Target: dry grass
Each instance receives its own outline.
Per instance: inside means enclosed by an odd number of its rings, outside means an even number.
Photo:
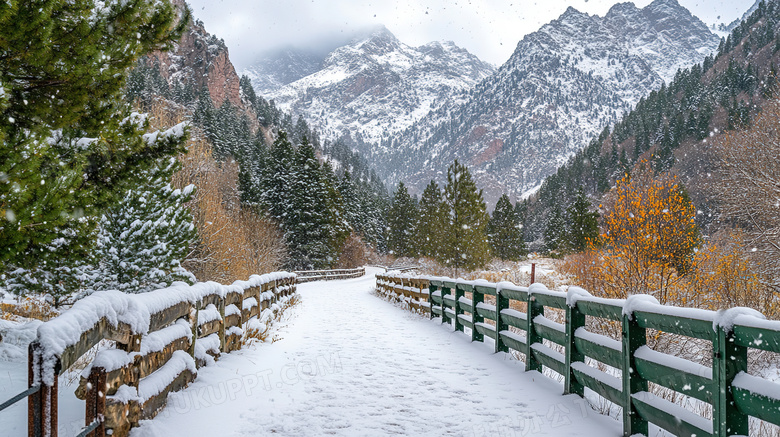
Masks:
[[[19,318],[34,319],[43,321],[47,321],[59,315],[57,309],[46,300],[43,296],[37,295],[28,295],[21,299],[21,301],[15,304],[0,303],[0,318],[7,320],[14,320]]]
[[[273,316],[260,323],[253,324],[253,326],[247,326],[241,339],[241,348],[258,343],[275,342],[281,340],[277,332],[273,328],[274,324],[281,320],[286,311],[297,305],[301,302],[300,296],[296,293],[279,303],[279,308],[275,311]]]
[[[183,188],[191,184],[196,187],[195,195],[188,204],[198,231],[199,239],[181,265],[194,274],[199,281],[214,281],[222,283],[230,283],[236,279],[278,270],[285,253],[283,241],[279,227],[256,211],[241,204],[238,186],[239,165],[230,158],[220,163],[213,157],[213,149],[199,130],[193,128],[187,146],[188,153],[179,157],[182,167],[173,177],[172,184],[175,188]],[[162,102],[156,102],[150,110],[150,122],[154,128],[174,125],[187,117],[185,113]]]

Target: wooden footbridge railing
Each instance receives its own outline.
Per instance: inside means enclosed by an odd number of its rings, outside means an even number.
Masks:
[[[303,283],[324,280],[336,280],[356,278],[361,277],[365,275],[365,267],[350,269],[320,270],[298,271],[294,272],[298,277],[298,283]]]
[[[485,335],[493,339],[496,352],[514,350],[525,356],[527,370],[541,370],[543,365],[563,376],[565,393],[583,396],[585,387],[623,408],[623,435],[648,434],[648,422],[679,436],[714,436],[749,435],[750,417],[780,426],[780,384],[748,373],[748,350],[780,352],[780,321],[769,321],[756,311],[745,308],[736,308],[718,312],[660,305],[651,296],[637,295],[624,300],[596,298],[576,287],[570,287],[568,293],[551,291],[539,283],[523,288],[510,283],[494,283],[408,275],[391,272],[377,275],[377,291],[407,303],[410,309],[441,318],[442,323],[452,323],[456,332],[469,328],[472,341],[484,341]],[[659,352],[647,347],[647,330],[655,330],[661,335],[676,334],[708,343],[712,348],[711,367]],[[713,419],[709,419],[650,393],[649,383],[660,385],[711,406]],[[586,330],[587,317],[612,321],[623,327],[620,341]],[[558,323],[544,316],[546,307],[565,311],[565,323]],[[586,357],[611,367],[616,371],[608,374],[586,363]],[[522,303],[527,309],[525,313],[510,307],[511,302]]]
[[[100,348],[81,381],[76,395],[86,401],[86,426],[80,435],[99,436],[124,436],[141,420],[153,418],[165,405],[168,393],[179,390],[195,379],[198,368],[224,353],[240,348],[243,331],[255,318],[271,316],[263,310],[277,311],[279,300],[296,292],[296,274],[280,272],[260,276],[254,275],[247,281],[237,281],[230,285],[223,285],[212,282],[198,283],[192,286],[184,284],[141,294],[126,294],[115,291],[97,292],[75,303],[72,308],[38,327],[38,339],[29,346],[29,390],[2,404],[1,409],[28,397],[29,436],[57,436],[57,406],[58,376],[101,342],[110,341],[108,347]]]

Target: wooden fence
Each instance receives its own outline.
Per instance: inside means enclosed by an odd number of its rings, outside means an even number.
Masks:
[[[298,277],[298,283],[303,283],[324,280],[335,280],[357,278],[365,275],[365,267],[350,269],[322,270],[298,271],[294,272]]]
[[[153,418],[165,405],[168,393],[182,389],[196,377],[197,369],[221,354],[240,348],[245,323],[259,316],[264,309],[278,310],[277,300],[296,291],[296,274],[280,272],[260,276],[254,275],[247,281],[238,281],[228,286],[212,282],[176,286],[141,294],[126,294],[114,291],[97,292],[75,303],[71,309],[39,327],[37,340],[30,345],[28,415],[30,436],[57,436],[57,377],[103,340],[112,340],[116,347],[100,348],[82,380],[76,395],[86,401],[86,427],[82,434],[94,436],[124,436],[141,420]]]
[[[524,288],[512,284],[381,273],[377,278],[377,291],[408,303],[410,309],[430,314],[431,318],[441,317],[443,323],[452,323],[457,332],[469,328],[472,341],[483,341],[485,336],[493,338],[496,352],[514,350],[526,356],[526,370],[541,370],[543,365],[564,377],[564,393],[584,396],[584,387],[622,407],[623,435],[648,434],[648,422],[679,436],[713,436],[748,435],[750,416],[780,426],[780,384],[747,373],[748,349],[780,353],[780,321],[767,321],[756,311],[745,308],[736,308],[719,312],[659,305],[649,296],[633,296],[625,300],[596,298],[579,288],[571,287],[568,293],[551,291],[539,283]],[[710,343],[712,347],[712,368],[650,349],[647,345],[647,329],[689,337]],[[711,420],[650,393],[648,383],[653,383],[711,405],[713,415]],[[612,321],[622,326],[622,342],[586,330],[586,317]],[[565,311],[565,323],[558,323],[545,317],[545,307]],[[585,362],[586,357],[615,368],[620,377],[605,373]],[[525,303],[526,313],[510,308],[510,301]],[[545,344],[562,346],[564,354]],[[485,296],[491,296],[496,305],[485,303]]]

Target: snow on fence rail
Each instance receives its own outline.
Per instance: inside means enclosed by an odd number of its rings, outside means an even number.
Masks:
[[[319,270],[299,271],[293,272],[298,276],[297,283],[303,283],[321,280],[335,280],[357,278],[365,275],[365,267],[351,269]]]
[[[749,348],[780,353],[780,321],[768,321],[759,313],[749,308],[735,308],[718,312],[661,305],[651,296],[637,295],[624,300],[596,298],[578,287],[570,287],[568,293],[551,291],[540,283],[523,288],[507,282],[468,281],[388,272],[376,275],[378,292],[408,303],[411,309],[442,318],[442,323],[453,323],[456,331],[470,328],[472,341],[483,341],[486,335],[494,339],[496,352],[512,349],[526,355],[526,370],[540,370],[544,366],[564,376],[564,393],[583,396],[585,387],[623,408],[623,432],[625,436],[648,433],[648,422],[679,436],[713,436],[748,435],[750,416],[780,426],[780,384],[747,373],[747,358]],[[651,349],[646,345],[648,329],[695,338],[712,343],[712,368]],[[712,405],[713,421],[650,393],[647,386],[651,382]],[[622,342],[585,329],[586,316],[622,323]],[[609,375],[585,363],[585,356],[622,371],[620,377]],[[545,307],[565,310],[565,324],[557,323],[545,317]],[[510,300],[527,303],[526,314],[510,308]],[[544,339],[560,346],[566,351],[562,354],[544,345]],[[485,295],[494,297],[496,305],[485,304]],[[512,331],[510,327],[525,331],[525,336]]]
[[[245,323],[269,316],[278,310],[277,299],[295,293],[297,276],[293,273],[278,272],[259,276],[254,274],[248,281],[236,281],[231,286],[208,282],[192,285],[178,284],[168,288],[141,294],[126,294],[116,291],[97,292],[75,303],[72,308],[39,327],[36,341],[29,348],[29,388],[40,388],[28,396],[29,436],[57,436],[57,377],[103,340],[113,340],[116,348],[100,349],[92,362],[83,374],[76,396],[86,401],[86,424],[95,431],[85,429],[82,434],[91,436],[126,435],[140,420],[153,418],[165,405],[168,393],[182,389],[196,377],[198,368],[212,361],[220,354],[239,349]]]

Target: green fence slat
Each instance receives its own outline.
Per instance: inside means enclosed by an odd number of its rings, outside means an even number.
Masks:
[[[619,406],[623,407],[623,399],[622,392],[618,389],[577,369],[572,369],[572,373],[581,385],[590,389],[601,396]]]
[[[549,340],[559,345],[564,346],[566,345],[566,336],[565,332],[543,324],[535,323],[534,328],[537,334],[544,339]]]
[[[516,300],[524,302],[527,302],[528,298],[528,291],[521,291],[506,289],[502,289],[501,294],[508,299],[512,300]]]
[[[497,292],[496,291],[496,286],[474,285],[474,290],[482,294],[496,296]]]
[[[564,309],[567,307],[566,298],[565,296],[556,296],[542,293],[538,293],[533,295],[535,299],[538,304],[543,306],[548,307],[559,309]]]
[[[514,327],[524,330],[526,330],[527,326],[527,315],[518,311],[514,310],[502,310],[501,315],[502,321],[508,325]]]
[[[596,317],[616,321],[622,321],[622,306],[618,305],[612,305],[581,300],[576,302],[579,311],[588,316]]]
[[[582,338],[575,337],[575,344],[578,349],[587,356],[610,366],[620,369],[622,366],[622,350],[615,350]]]
[[[497,335],[495,330],[490,327],[490,326],[483,323],[479,323],[475,325],[475,330],[479,332],[480,334],[489,336],[495,340]]]
[[[565,362],[559,360],[552,356],[547,353],[548,349],[545,347],[540,347],[530,347],[535,362],[542,366],[545,366],[549,368],[562,375],[565,375],[566,369]],[[548,352],[556,352],[551,350]]]
[[[713,334],[713,322],[710,320],[705,320],[660,314],[643,311],[634,311],[633,315],[640,327],[648,329],[654,329],[670,333],[692,337],[704,340],[711,341]]]
[[[471,321],[471,317],[467,315],[463,314],[458,314],[457,317],[458,322],[459,326],[463,327],[464,326],[473,329],[473,325]]]
[[[661,400],[665,405],[668,404],[668,408],[659,408],[637,397],[633,397],[632,402],[633,406],[644,419],[674,434],[679,437],[713,437],[713,432],[709,429],[695,425],[680,418],[679,415],[671,413],[668,411],[682,410],[686,412],[683,408],[669,402]]]
[[[752,416],[775,425],[780,426],[780,399],[770,398],[761,394],[757,394],[745,389],[737,387],[732,387],[732,389],[735,405],[740,411],[746,415]]]
[[[735,325],[733,331],[735,340],[739,346],[748,347],[773,352],[780,353],[780,332],[772,330],[760,328]]]
[[[480,317],[488,319],[495,321],[496,319],[496,311],[488,308],[487,309],[484,305],[480,307],[476,307],[476,312]]]
[[[690,373],[678,368],[668,366],[651,361],[636,357],[635,361],[636,365],[636,370],[640,376],[648,381],[676,391],[683,394],[708,403],[712,403],[713,397],[713,382],[710,378]]]
[[[523,352],[527,349],[526,342],[521,340],[517,337],[508,335],[504,333],[506,331],[500,331],[499,336],[504,344],[508,347],[520,352]]]

